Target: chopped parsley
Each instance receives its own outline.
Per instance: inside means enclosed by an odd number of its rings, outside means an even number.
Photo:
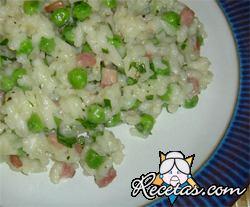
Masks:
[[[8,38],[4,39],[0,44],[2,46],[6,46],[9,41]]]
[[[112,108],[111,101],[108,99],[104,99],[104,103],[106,108],[108,108],[112,110]]]
[[[86,128],[86,129],[95,130],[95,128],[96,128],[98,124],[95,124],[90,122],[85,119],[84,119],[79,118],[75,120],[79,122],[83,125],[82,126]]]
[[[144,63],[131,62],[129,68],[129,70],[133,67],[138,70],[141,74],[145,74],[146,72],[146,68]]]
[[[102,47],[102,52],[106,54],[109,54],[109,51],[103,48]]]

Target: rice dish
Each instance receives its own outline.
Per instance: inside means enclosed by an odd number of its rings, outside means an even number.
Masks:
[[[64,0],[60,1],[50,0],[31,1],[17,0],[1,0],[0,7],[0,91],[0,163],[6,162],[12,170],[26,174],[44,172],[50,169],[50,181],[56,185],[62,179],[73,177],[77,168],[81,167],[84,175],[93,176],[99,187],[106,187],[116,176],[115,165],[121,164],[125,156],[123,152],[125,147],[119,139],[115,137],[110,128],[125,124],[131,125],[130,132],[132,136],[146,138],[150,135],[157,118],[164,108],[170,113],[176,112],[179,107],[194,108],[198,102],[198,95],[205,89],[212,80],[213,74],[208,70],[210,63],[208,58],[200,56],[200,50],[207,35],[202,24],[191,9],[176,0]]]

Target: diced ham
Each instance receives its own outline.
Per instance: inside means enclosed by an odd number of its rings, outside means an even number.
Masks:
[[[107,86],[111,86],[115,83],[117,82],[117,70],[106,68],[102,68],[102,72],[101,87],[104,88]]]
[[[57,1],[49,5],[50,6],[45,7],[45,10],[49,13],[52,11],[57,10],[57,9],[65,7],[65,5],[62,1],[58,0],[60,1]]]
[[[83,150],[83,148],[79,145],[75,143],[74,145],[73,143],[73,146],[76,150],[79,155],[81,155]]]
[[[181,25],[185,25],[189,27],[190,27],[191,24],[194,18],[195,13],[187,7],[185,7],[182,11],[180,15],[181,23]]]
[[[10,161],[13,166],[17,168],[21,167],[22,165],[23,167],[23,164],[19,157],[15,155],[10,155]]]
[[[189,94],[193,96],[197,95],[198,93],[199,95],[199,84],[197,79],[193,77],[189,78],[188,79],[188,83],[192,83],[193,85],[193,89]]]
[[[52,133],[47,136],[51,144],[55,146],[57,149],[61,149],[64,145],[58,142],[57,133]]]
[[[198,38],[197,37],[194,41],[194,52],[199,51],[200,51],[200,46]]]
[[[153,55],[149,53],[145,53],[145,57],[146,57],[150,60],[152,60],[153,59]]]
[[[96,63],[96,58],[94,54],[92,53],[85,52],[83,53],[78,54],[76,58],[77,60],[77,66],[80,67],[91,67],[95,65]]]
[[[134,110],[128,110],[126,111],[128,116],[133,116],[138,113]]]
[[[95,180],[96,183],[100,188],[108,186],[113,180],[116,176],[116,171],[113,167],[111,168],[110,169],[105,177],[99,180]]]
[[[60,106],[59,100],[55,100],[54,103],[58,106]]]
[[[60,177],[63,178],[72,178],[74,176],[75,172],[75,171],[74,167],[70,164],[64,163],[63,166],[61,174],[60,172]]]
[[[155,33],[154,32],[154,30],[150,28],[146,30],[146,33],[151,34]]]

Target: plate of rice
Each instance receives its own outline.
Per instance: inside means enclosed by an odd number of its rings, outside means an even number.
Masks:
[[[16,0],[0,0],[0,164],[0,196],[0,206],[132,206],[145,204],[149,201],[141,194],[136,197],[131,197],[131,183],[133,179],[149,172],[159,172],[159,152],[180,151],[186,155],[196,155],[191,170],[198,183],[205,186],[202,179],[208,179],[204,172],[213,174],[215,169],[220,166],[219,172],[224,172],[231,168],[231,164],[221,166],[213,162],[224,156],[228,159],[242,151],[245,160],[250,149],[236,144],[236,148],[227,150],[227,155],[223,155],[224,144],[237,137],[231,133],[238,123],[236,118],[248,113],[249,108],[241,108],[243,112],[238,111],[242,87],[242,59],[238,57],[239,44],[232,25],[229,13],[232,6],[211,0],[194,1],[160,0],[40,0],[36,1]],[[205,199],[210,206],[214,202],[224,206],[236,198],[231,196],[224,198],[203,198],[178,198],[179,205],[187,206],[186,202],[198,202],[197,206],[202,206]],[[242,186],[246,184],[247,164],[238,162],[234,168],[236,174],[238,168],[246,171],[239,182],[232,180],[232,185]],[[243,126],[242,139],[247,142],[249,131],[249,116],[240,121],[247,122]],[[219,177],[207,184],[214,184],[219,180],[229,186],[228,180]],[[167,205],[166,200],[160,199],[148,205]],[[239,2],[238,11],[242,7]]]

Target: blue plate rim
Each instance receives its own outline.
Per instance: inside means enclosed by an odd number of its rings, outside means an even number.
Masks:
[[[223,13],[224,13],[231,29],[235,42],[237,50],[240,71],[239,72],[239,79],[238,94],[233,114],[231,120],[225,133],[219,144],[212,154],[194,175],[194,179],[198,181],[200,186],[207,188],[209,185],[214,184],[231,187],[239,187],[242,189],[250,185],[250,180],[250,71],[249,67],[250,63],[249,59],[250,55],[249,51],[250,45],[250,31],[249,27],[250,17],[250,0],[244,0],[238,1],[232,0],[216,0]],[[240,196],[234,195],[227,195],[219,197],[214,196],[210,197],[206,196],[188,197],[178,197],[173,206],[232,206]],[[157,206],[171,206],[166,196],[149,204],[150,207]],[[222,174],[215,176],[218,172],[222,172]],[[241,155],[240,159],[237,155]]]

